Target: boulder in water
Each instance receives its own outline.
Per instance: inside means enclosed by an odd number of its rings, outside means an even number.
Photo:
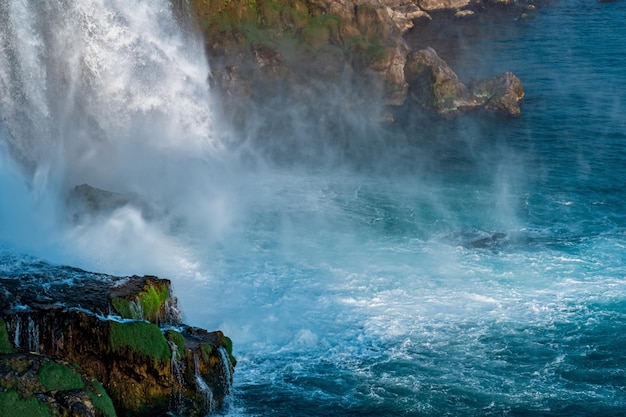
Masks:
[[[67,197],[67,204],[74,221],[81,221],[85,219],[111,213],[116,210],[125,207],[131,207],[139,211],[144,218],[149,220],[155,217],[158,211],[153,207],[143,200],[137,194],[129,193],[122,193],[114,192],[94,187],[88,184],[81,184],[73,188],[69,193]]]
[[[423,106],[442,114],[450,114],[477,106],[467,87],[460,81],[457,75],[444,60],[440,58],[435,50],[429,47],[410,54],[408,58],[404,71],[411,95]]]
[[[525,94],[523,86],[519,78],[510,72],[505,73],[479,81],[472,89],[472,94],[475,100],[483,106],[487,110],[498,112],[514,117],[519,117],[521,114],[520,104],[523,100]]]

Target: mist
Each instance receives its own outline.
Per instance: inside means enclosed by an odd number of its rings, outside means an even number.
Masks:
[[[229,113],[224,98],[210,88],[210,67],[199,36],[188,26],[180,26],[169,2],[116,1],[110,2],[57,0],[42,6],[2,3],[3,44],[0,79],[9,93],[2,103],[3,156],[0,171],[3,193],[0,239],[4,250],[36,256],[47,261],[116,275],[153,274],[172,279],[182,309],[191,324],[220,328],[244,345],[258,343],[259,332],[265,332],[269,344],[297,349],[322,343],[320,331],[305,325],[311,313],[303,307],[311,297],[330,307],[325,315],[314,309],[320,328],[338,334],[344,326],[335,323],[336,304],[347,306],[346,323],[359,319],[348,312],[360,302],[347,294],[355,288],[369,298],[371,273],[380,274],[380,292],[393,291],[408,277],[432,276],[456,281],[460,264],[458,250],[482,239],[494,250],[524,228],[519,216],[524,206],[527,156],[523,144],[514,150],[507,139],[510,124],[492,116],[463,116],[455,120],[440,120],[414,105],[396,113],[393,124],[384,120],[382,98],[370,95],[366,101],[351,101],[364,95],[363,86],[350,77],[316,84],[305,96],[293,97],[269,91],[246,104],[245,113]],[[83,183],[121,203],[93,209],[88,195],[74,194]],[[490,238],[504,233],[505,241]]]

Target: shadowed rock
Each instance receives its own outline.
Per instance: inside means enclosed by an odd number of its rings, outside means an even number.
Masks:
[[[125,207],[131,207],[139,211],[144,218],[148,220],[152,219],[157,216],[158,211],[141,199],[138,195],[130,193],[119,193],[101,189],[92,186],[88,184],[82,184],[73,188],[68,195],[67,200],[67,205],[72,217],[73,221],[80,221],[88,218],[110,213],[118,209]]]

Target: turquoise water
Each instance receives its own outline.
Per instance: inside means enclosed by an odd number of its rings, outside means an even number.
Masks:
[[[239,296],[219,306],[235,320],[218,319],[239,342],[235,393],[230,414],[297,416],[556,416],[626,416],[626,263],[626,111],[623,94],[626,90],[625,3],[558,1],[539,11],[533,20],[515,23],[505,36],[483,39],[457,52],[455,63],[467,77],[511,70],[523,80],[527,92],[521,120],[464,118],[425,130],[418,124],[399,133],[411,144],[405,153],[416,160],[412,169],[400,156],[391,163],[403,163],[402,173],[371,174],[338,172],[309,174],[288,173],[267,185],[281,198],[249,219],[246,236],[252,244],[249,253],[224,256],[222,270],[214,270],[219,287]],[[433,156],[434,164],[423,163],[419,155]],[[463,62],[479,63],[465,69]]]
[[[146,48],[140,35],[124,48],[103,47],[120,39],[106,29],[141,20],[140,7],[113,0],[114,16],[136,16],[109,20],[84,33],[86,49],[115,56],[115,71],[107,72],[106,60],[85,61],[102,65],[91,82],[71,84],[76,96],[46,102],[53,135],[64,136],[63,155],[50,160],[25,152],[39,166],[29,186],[5,151],[0,162],[2,248],[92,270],[114,274],[154,273],[171,278],[186,322],[210,329],[220,328],[234,340],[237,365],[233,393],[223,415],[240,416],[626,416],[626,108],[625,2],[560,0],[536,12],[534,19],[506,22],[504,28],[453,50],[438,50],[467,79],[511,70],[522,79],[527,94],[520,119],[470,115],[440,123],[410,116],[395,126],[372,130],[347,123],[337,141],[346,146],[325,148],[334,163],[276,164],[259,157],[241,160],[230,147],[200,133],[203,129],[230,130],[211,119],[212,97],[201,88],[207,68],[191,59],[201,46],[182,48],[174,28],[164,31],[137,26],[149,34]],[[131,206],[76,224],[67,219],[57,195],[82,182],[122,192],[135,192],[155,208],[156,218],[145,217]],[[147,64],[158,69],[149,74],[174,89],[121,96],[113,87],[135,76]],[[293,147],[309,139],[300,128],[317,124],[303,119],[281,134],[293,137]],[[3,105],[2,135],[18,137],[8,105]],[[180,115],[172,105],[181,97],[207,104]],[[93,2],[81,1],[70,12],[91,17]],[[79,115],[92,124],[75,121],[65,111],[79,101]],[[91,33],[107,33],[102,42],[91,44]],[[49,132],[51,128],[34,123],[31,131]],[[48,73],[59,67],[48,55]],[[344,155],[351,150],[359,155],[357,163]],[[138,54],[125,74],[126,58]],[[153,77],[139,79],[150,86]]]

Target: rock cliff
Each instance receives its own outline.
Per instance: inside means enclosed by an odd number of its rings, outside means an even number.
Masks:
[[[232,354],[232,342],[221,331],[211,332],[181,324],[169,280],[153,277],[116,277],[92,273],[69,267],[56,267],[38,261],[28,262],[17,259],[3,259],[0,275],[0,407],[11,407],[13,417],[58,415],[71,416],[159,416],[172,411],[190,416],[201,416],[220,407],[229,391],[236,362]]]
[[[328,87],[323,83],[348,79],[357,86],[354,93],[346,99],[356,104],[379,98],[388,106],[402,106],[413,99],[429,110],[446,115],[480,108],[516,117],[520,115],[519,103],[523,97],[521,81],[509,89],[506,82],[500,82],[498,88],[489,88],[489,100],[484,100],[485,83],[491,85],[493,80],[478,82],[480,92],[475,95],[459,80],[453,70],[433,51],[438,60],[429,64],[433,75],[430,79],[415,75],[416,58],[425,57],[423,50],[430,47],[427,37],[405,36],[416,29],[437,32],[442,25],[449,27],[485,14],[505,14],[507,19],[526,18],[537,6],[529,1],[489,0],[343,0],[339,1],[317,0],[191,0],[193,11],[203,32],[212,67],[212,84],[222,93],[226,103],[236,107],[247,100],[272,92],[303,97],[315,95],[317,89]],[[512,80],[510,76],[502,74],[494,78]],[[437,73],[451,81],[440,84],[441,79]],[[446,97],[434,97],[441,93]],[[424,85],[429,80],[433,85]]]

